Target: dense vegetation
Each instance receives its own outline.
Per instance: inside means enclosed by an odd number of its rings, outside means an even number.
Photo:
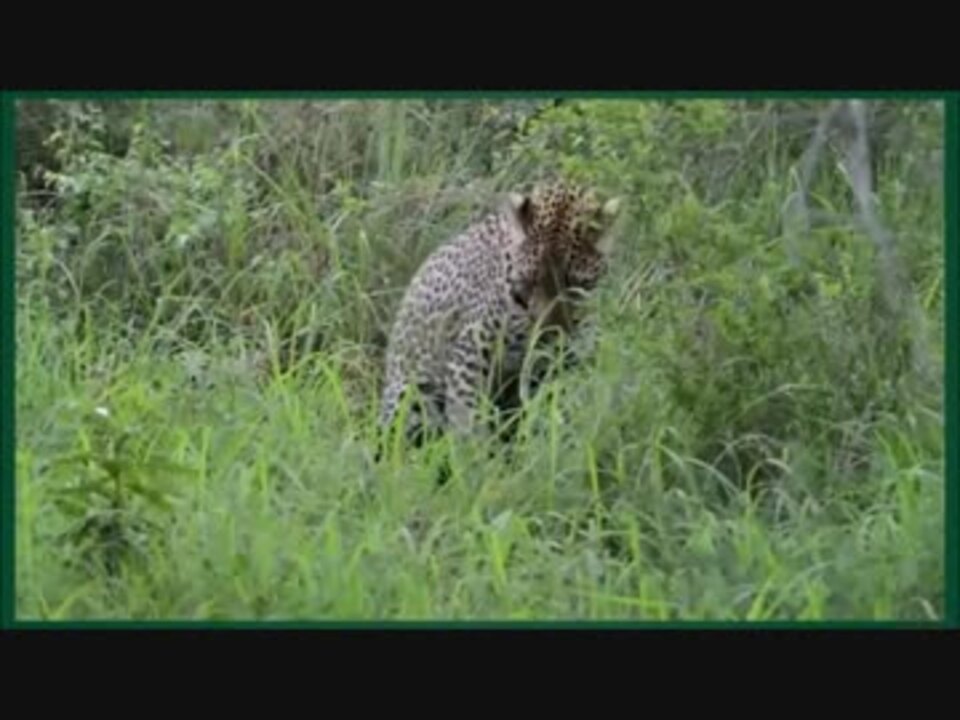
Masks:
[[[939,104],[730,101],[22,102],[18,108],[16,609],[20,618],[253,619],[935,619],[943,615],[943,109]],[[373,465],[370,454],[385,335],[404,284],[427,253],[512,188],[558,171],[625,198],[615,268],[595,302],[599,328],[587,363],[559,374],[536,396],[511,452],[488,454],[480,442],[453,447],[453,479],[440,491],[432,482],[442,458],[436,445]]]

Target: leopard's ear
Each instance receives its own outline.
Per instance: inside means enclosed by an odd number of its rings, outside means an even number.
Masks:
[[[532,203],[529,195],[514,192],[509,193],[509,204],[510,208],[521,225],[526,227],[532,218]]]
[[[615,197],[608,200],[604,205],[601,212],[606,220],[611,221],[619,215],[623,201],[619,197]]]

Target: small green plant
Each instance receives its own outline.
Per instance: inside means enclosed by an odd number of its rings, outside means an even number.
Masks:
[[[126,425],[116,421],[105,407],[97,407],[90,416],[91,425],[82,435],[85,450],[54,459],[50,472],[61,479],[51,487],[51,498],[55,506],[71,523],[60,539],[73,547],[86,562],[101,565],[108,576],[117,576],[125,559],[143,553],[162,531],[164,521],[169,519],[174,510],[175,489],[170,477],[188,476],[189,468],[152,455],[140,436],[144,429],[134,425]]]

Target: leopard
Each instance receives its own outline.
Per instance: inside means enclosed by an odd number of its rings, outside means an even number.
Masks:
[[[419,447],[429,435],[449,431],[460,436],[483,432],[478,416],[486,398],[494,409],[515,410],[520,403],[520,374],[531,347],[553,334],[561,337],[575,333],[582,322],[571,294],[590,295],[608,270],[613,223],[622,210],[619,196],[602,203],[596,191],[564,179],[536,183],[530,190],[509,192],[499,206],[447,240],[427,256],[408,283],[388,336],[378,425],[381,433],[391,427],[404,407],[403,435]]]

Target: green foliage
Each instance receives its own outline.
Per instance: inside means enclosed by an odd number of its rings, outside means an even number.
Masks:
[[[26,617],[816,619],[941,617],[943,610],[942,294],[943,278],[942,108],[929,103],[875,103],[869,107],[877,213],[895,239],[892,259],[861,225],[844,162],[844,128],[831,133],[806,191],[806,215],[791,214],[800,194],[806,152],[824,102],[620,101],[559,102],[357,102],[63,103],[28,107],[18,219],[18,613]],[[613,270],[597,301],[598,334],[588,362],[560,373],[533,398],[509,453],[468,443],[454,446],[449,486],[434,490],[441,446],[400,454],[379,467],[368,460],[384,339],[402,288],[425,254],[490,204],[498,192],[559,171],[624,199]]]

